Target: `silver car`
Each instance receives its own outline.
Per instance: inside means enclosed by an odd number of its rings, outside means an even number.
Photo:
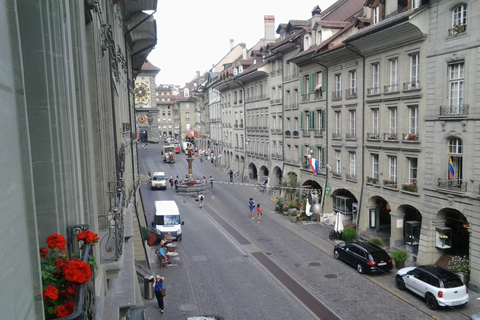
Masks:
[[[428,307],[433,310],[441,306],[457,306],[466,304],[469,300],[468,289],[457,275],[446,269],[435,265],[427,265],[429,266],[409,267],[399,269],[396,275],[396,287],[401,290],[407,289],[416,294],[424,298]]]

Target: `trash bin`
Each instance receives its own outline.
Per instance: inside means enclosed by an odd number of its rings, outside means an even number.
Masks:
[[[144,277],[144,297],[146,300],[150,300],[153,299],[154,295],[154,290],[153,286],[154,280],[154,276],[151,276],[149,275]]]

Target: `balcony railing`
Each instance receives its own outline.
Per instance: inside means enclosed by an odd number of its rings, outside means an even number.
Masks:
[[[411,82],[407,82],[403,84],[403,90],[416,90],[420,89],[420,85],[419,81],[415,81]]]
[[[446,179],[442,179],[438,178],[438,188],[441,189],[457,191],[463,192],[467,191],[467,182],[461,179],[450,179],[452,180]]]
[[[323,130],[315,130],[314,132],[314,136],[317,137],[323,137]]]
[[[314,95],[314,99],[317,100],[319,100],[323,98],[323,94],[322,90],[316,90]]]
[[[338,172],[332,172],[332,176],[336,178],[341,178],[342,176],[341,171],[336,171]]]
[[[403,133],[402,135],[403,141],[419,141],[419,137],[418,134]]]
[[[356,139],[356,134],[354,133],[347,133],[346,135],[346,139]]]
[[[370,177],[369,176],[365,177],[367,178],[367,183],[378,185],[379,183],[379,179],[374,177]]]
[[[384,86],[384,93],[394,93],[399,92],[399,85],[397,84],[391,84],[393,85],[388,85]]]
[[[379,87],[375,87],[373,88],[367,88],[367,95],[376,95],[380,94],[380,89]]]
[[[109,185],[110,192],[108,192],[110,199],[110,208],[109,213],[100,215],[98,216],[100,244],[100,262],[102,263],[118,261],[123,252],[124,232],[124,221],[123,206],[124,196],[121,182],[115,183],[111,182]]]
[[[336,91],[332,91],[332,101],[338,101],[342,99],[342,92],[339,90],[334,90]]]
[[[335,139],[341,139],[342,137],[341,133],[332,133],[332,138]]]
[[[448,29],[449,36],[455,36],[466,31],[466,29],[467,25],[465,24],[463,25],[455,25],[450,29]]]
[[[349,88],[345,90],[345,95],[346,99],[353,99],[357,98],[357,88]]]
[[[397,134],[395,133],[384,133],[384,135],[383,140],[394,141],[398,140],[397,139]]]
[[[448,106],[440,106],[440,116],[461,116],[468,115],[468,109],[469,105],[467,104],[460,104],[462,105]]]
[[[380,134],[378,133],[367,133],[366,136],[367,139],[370,140],[379,140],[380,138]]]
[[[299,108],[299,104],[297,103],[293,104],[291,106],[292,111],[293,110],[298,110]]]

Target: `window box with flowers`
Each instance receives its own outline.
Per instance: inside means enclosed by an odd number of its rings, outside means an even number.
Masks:
[[[290,130],[286,130],[285,133],[286,136],[290,136],[291,135],[291,131]]]
[[[454,24],[450,30],[451,35],[455,36],[460,33],[465,32],[466,28],[466,25],[464,24],[462,25]]]
[[[385,187],[392,188],[396,188],[396,182],[392,180],[384,180],[383,183]]]
[[[437,227],[436,230],[436,247],[440,249],[447,249],[451,248],[451,243],[452,229],[448,227]]]
[[[413,184],[403,184],[402,186],[402,190],[404,191],[416,193],[418,189],[416,185],[412,183]]]
[[[418,139],[418,135],[414,134],[407,134],[404,136],[404,140],[409,141],[417,141]]]
[[[297,131],[293,131],[293,136],[298,136],[299,132]]]
[[[90,255],[91,246],[95,245],[99,240],[98,235],[92,232],[87,229],[78,233],[77,238],[78,242],[82,244],[79,251],[81,255],[73,253],[69,254],[65,252],[67,242],[65,238],[61,235],[54,233],[47,237],[47,247],[40,247],[41,269],[45,319],[72,319],[77,317],[83,313],[85,294],[85,285],[92,277],[92,268],[97,269],[94,257]]]

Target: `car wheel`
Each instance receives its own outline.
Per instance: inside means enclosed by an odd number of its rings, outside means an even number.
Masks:
[[[336,259],[340,259],[340,256],[337,250],[334,250],[334,256]]]
[[[406,287],[405,284],[404,280],[399,276],[397,276],[396,279],[396,287],[400,290],[405,290]]]
[[[428,293],[425,298],[426,300],[427,307],[432,310],[434,310],[438,308],[439,307],[438,302],[436,299],[432,294]]]
[[[361,274],[364,273],[364,270],[362,265],[360,264],[362,263],[358,263],[357,267],[357,271]]]

